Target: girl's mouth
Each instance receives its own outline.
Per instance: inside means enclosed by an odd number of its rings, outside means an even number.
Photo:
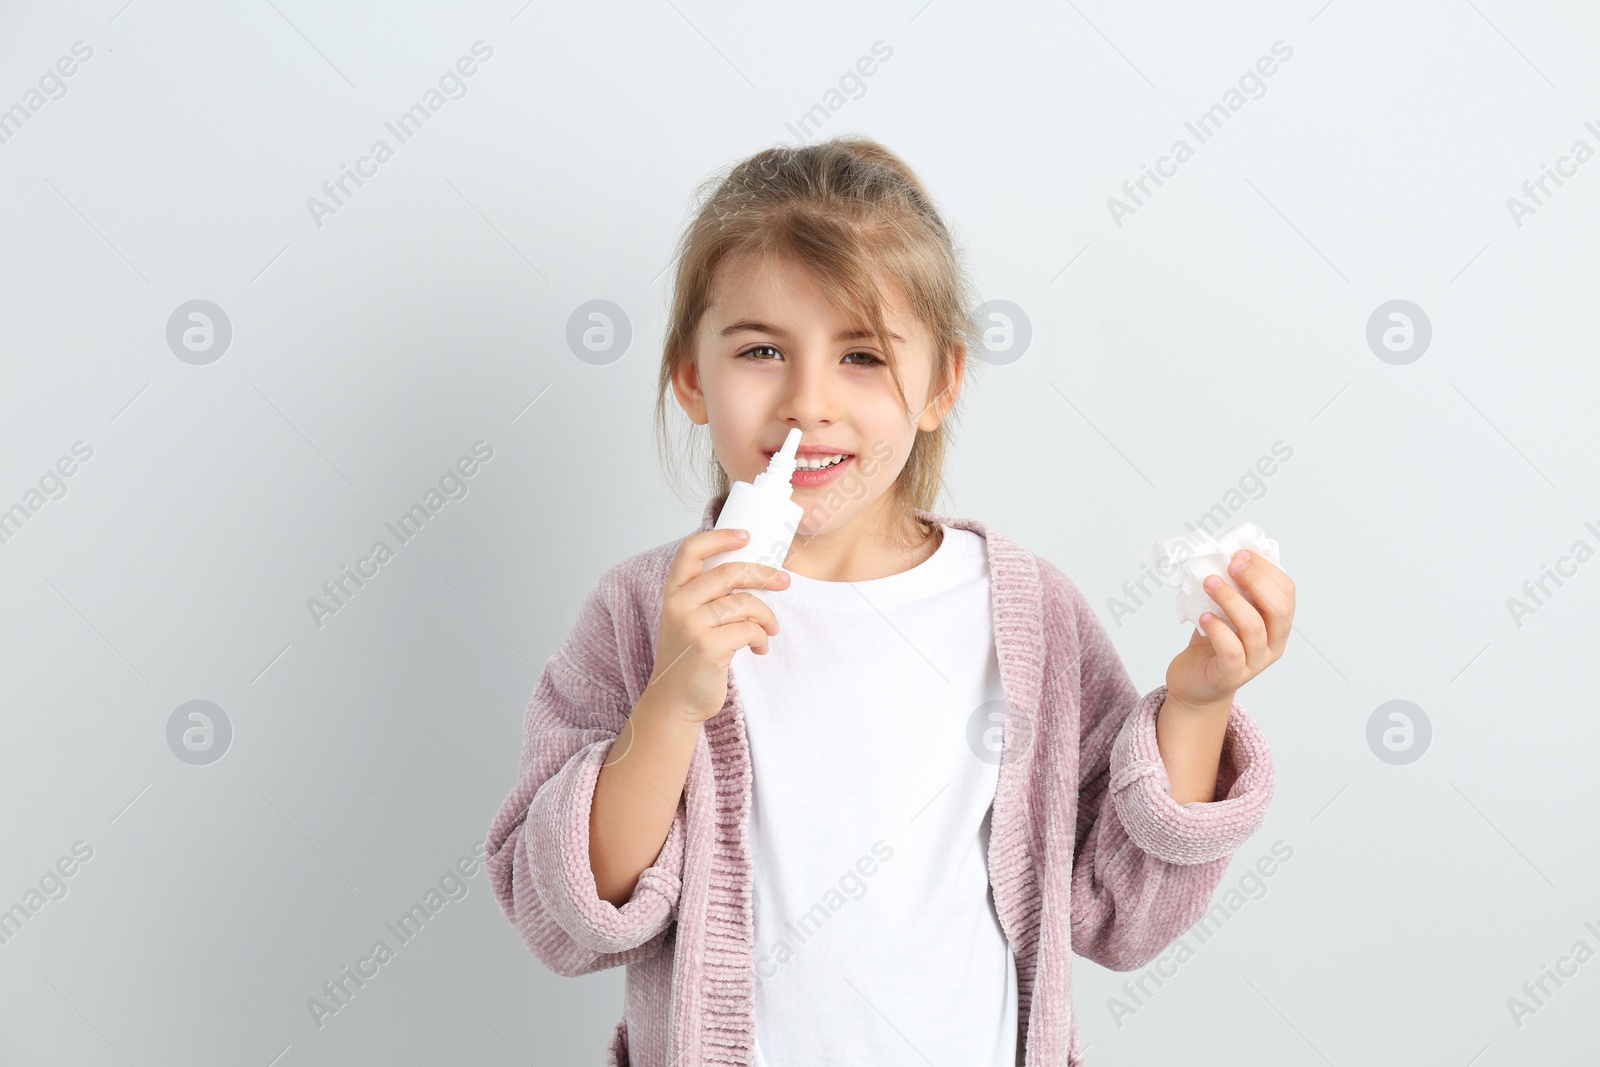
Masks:
[[[855,460],[853,455],[840,453],[807,455],[802,453],[798,458],[798,463],[791,479],[791,485],[797,488],[812,487],[828,484],[841,476],[843,471]],[[770,463],[771,454],[766,456]]]

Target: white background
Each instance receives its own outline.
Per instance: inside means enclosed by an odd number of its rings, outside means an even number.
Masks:
[[[702,178],[779,141],[880,40],[893,54],[812,136],[875,136],[918,170],[959,238],[984,298],[1016,302],[1033,325],[1027,352],[968,381],[942,511],[981,518],[1062,566],[1099,610],[1143,692],[1188,639],[1166,592],[1117,626],[1110,605],[1151,545],[1218,503],[1278,440],[1294,451],[1238,514],[1278,539],[1300,594],[1286,658],[1240,693],[1272,744],[1279,784],[1266,826],[1238,853],[1224,888],[1281,839],[1294,855],[1136,1014],[1115,1023],[1109,1003],[1127,977],[1078,962],[1075,997],[1091,1064],[1536,1064],[1585,1062],[1600,1039],[1600,962],[1590,961],[1519,1027],[1506,1002],[1600,923],[1593,670],[1600,564],[1592,559],[1518,626],[1506,603],[1581,540],[1600,550],[1596,350],[1600,161],[1590,161],[1518,226],[1506,204],[1581,138],[1600,150],[1600,17],[1592,5],[1471,2],[1186,5],[909,3],[770,6],[663,0],[622,5],[114,1],[84,5],[8,3],[0,15],[0,109],[16,105],[78,40],[94,52],[0,149],[0,506],[28,512],[0,548],[0,909],[19,903],[79,840],[94,854],[0,951],[0,1063],[19,1064],[595,1063],[621,1010],[623,971],[555,978],[523,947],[478,874],[339,1014],[315,1026],[306,1003],[480,841],[516,774],[524,703],[587,589],[612,562],[693,530],[703,497],[672,495],[649,425],[673,244]],[[320,628],[306,605],[480,440],[495,453],[423,531]],[[565,342],[569,315],[596,298],[621,305],[634,330],[627,354],[603,367],[580,361]],[[1424,758],[1395,767],[1368,748],[1367,719],[1389,699],[1415,701],[1434,727]],[[168,748],[167,720],[194,698],[220,705],[234,728],[224,759],[193,767]],[[167,347],[168,317],[193,298],[219,304],[234,330],[222,359],[192,366]],[[1368,316],[1392,298],[1424,308],[1434,339],[1414,363],[1380,361],[1365,342]],[[494,54],[407,144],[384,129],[480,39]],[[1184,130],[1280,39],[1294,54],[1208,143]],[[382,136],[396,155],[318,227],[305,202]],[[1106,204],[1182,136],[1196,155],[1119,227]],[[77,440],[93,449],[58,498],[30,511],[28,493]]]

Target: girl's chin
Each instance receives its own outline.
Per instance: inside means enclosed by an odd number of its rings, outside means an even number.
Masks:
[[[792,498],[803,507],[803,515],[795,537],[811,538],[824,534],[836,532],[859,516],[871,502],[854,499],[839,500],[837,495],[824,490],[811,493],[796,489]],[[832,502],[828,499],[830,495],[836,497]]]

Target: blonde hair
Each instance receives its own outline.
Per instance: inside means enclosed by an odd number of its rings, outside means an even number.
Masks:
[[[680,239],[659,377],[655,419],[659,444],[669,475],[675,472],[666,425],[666,397],[675,371],[695,358],[695,336],[711,299],[716,271],[725,258],[744,253],[787,256],[810,272],[833,304],[865,325],[884,353],[903,404],[906,400],[899,359],[891,345],[875,276],[881,274],[898,285],[912,314],[930,331],[935,351],[931,388],[953,387],[957,360],[969,371],[981,338],[971,312],[977,303],[952,237],[918,178],[900,158],[877,142],[863,137],[842,136],[811,145],[767,148],[704,181],[697,192],[698,207]],[[914,519],[914,509],[936,510],[953,408],[935,430],[920,431],[891,493],[907,517]],[[715,512],[720,513],[732,483],[713,455],[710,465]]]

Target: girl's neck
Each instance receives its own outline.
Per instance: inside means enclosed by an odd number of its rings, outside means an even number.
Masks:
[[[814,535],[798,534],[783,567],[791,572],[820,581],[847,582],[872,580],[909,570],[929,558],[942,542],[943,528],[935,524],[931,531],[924,529],[911,514],[890,499],[886,493],[866,511],[844,524]]]

